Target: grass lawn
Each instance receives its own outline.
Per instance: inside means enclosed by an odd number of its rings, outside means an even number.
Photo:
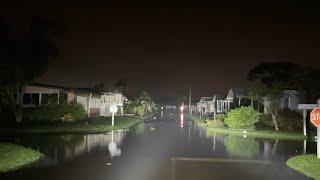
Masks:
[[[104,133],[113,130],[124,129],[128,128],[133,125],[144,120],[144,118],[133,117],[119,116],[120,117],[115,117],[115,125],[113,128],[111,125],[111,117],[105,117],[95,118],[89,119],[85,121],[73,122],[48,125],[32,125],[24,126],[17,128],[1,128],[0,131],[3,133],[39,133],[56,134],[79,133]]]
[[[320,180],[320,170],[319,172],[320,166],[320,160],[316,158],[316,155],[314,154],[310,154],[308,155],[301,155],[290,158],[286,163],[290,168],[294,169],[299,172],[307,176],[308,177]]]
[[[254,130],[246,130],[246,132],[245,134],[250,137],[259,137],[264,138],[279,139],[298,140],[304,140],[308,138],[302,134],[302,132],[281,131],[277,131],[270,129],[256,129]],[[231,129],[227,127],[207,127],[208,130],[214,132],[228,134],[242,136],[244,135],[243,130],[233,129]],[[205,125],[204,119],[194,118],[193,119],[196,123],[201,125]]]
[[[22,167],[30,164],[38,160],[44,156],[39,152],[22,146],[6,143],[0,143],[0,173],[11,171]]]
[[[279,139],[298,140],[303,140],[308,138],[301,133],[284,131],[266,130],[260,129],[256,129],[254,130],[246,130],[246,132],[245,134],[249,137],[257,137],[266,138]],[[226,127],[219,128],[207,127],[208,130],[220,133],[243,136],[244,135],[243,130],[234,129],[230,129]]]

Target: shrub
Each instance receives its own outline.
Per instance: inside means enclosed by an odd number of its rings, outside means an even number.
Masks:
[[[259,123],[256,124],[256,126],[258,126],[262,128],[274,128],[274,123],[273,123],[271,114],[267,113],[269,114],[260,114],[260,119]]]
[[[224,141],[224,144],[228,152],[231,156],[242,157],[247,158],[251,158],[259,154],[259,143],[253,138],[244,138],[240,136],[230,136],[230,135],[226,137]]]
[[[14,114],[10,108],[8,107],[1,107],[0,118],[0,125],[3,126],[11,126],[15,125],[15,119]]]
[[[68,113],[67,114],[63,114],[65,115],[60,119],[63,121],[73,121],[74,120],[74,116],[73,118],[72,114]]]
[[[136,114],[137,113],[136,104],[130,103],[132,104],[126,104],[124,107],[124,112],[130,114]]]
[[[31,121],[70,121],[82,119],[86,117],[86,114],[84,109],[82,105],[76,104],[61,104],[57,105],[47,105],[36,107],[29,108],[25,108],[23,112],[23,116],[24,120]]]
[[[210,127],[224,127],[225,124],[224,123],[222,120],[207,120],[206,123],[207,126]]]
[[[226,117],[226,115],[224,114],[217,114],[216,116],[216,120],[224,121]]]
[[[145,109],[144,105],[141,105],[137,107],[136,110],[137,115],[141,117],[145,115]]]
[[[272,117],[270,113],[266,113],[268,114],[261,114],[260,117],[260,121],[272,121]]]
[[[278,125],[280,129],[289,130],[301,130],[302,128],[303,123],[302,121],[302,117],[298,112],[290,110],[290,109],[287,108],[280,111],[278,111],[278,114],[277,119]]]
[[[230,111],[227,115],[225,122],[226,125],[231,128],[242,129],[255,128],[255,122],[256,124],[259,120],[259,113],[256,111],[251,107],[241,107]]]

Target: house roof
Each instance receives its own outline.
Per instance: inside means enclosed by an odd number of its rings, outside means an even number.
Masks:
[[[231,88],[228,93],[228,94],[225,99],[228,100],[232,100],[236,98],[243,97],[247,97],[249,92],[250,91],[246,88]]]
[[[214,94],[212,99],[215,100],[223,100],[225,97],[223,95],[219,94]]]
[[[34,83],[27,86],[37,87],[53,89],[61,91],[66,93],[67,92],[75,93],[76,94],[82,96],[86,96],[86,97],[90,95],[91,89],[89,88],[77,88],[65,87],[53,85],[43,84],[38,83]],[[93,92],[92,95],[92,97],[99,97],[100,95],[101,94],[97,92]]]
[[[236,96],[247,96],[248,94],[248,89],[244,88],[232,88],[232,89]]]
[[[212,99],[212,97],[201,97],[200,99],[200,103],[202,101],[211,101]]]
[[[62,87],[62,86],[51,85],[38,83],[33,83],[27,86],[43,87],[44,88],[49,88],[63,90],[71,90],[71,88]]]
[[[122,92],[103,92],[101,93],[105,95],[109,95],[118,94],[123,95]]]

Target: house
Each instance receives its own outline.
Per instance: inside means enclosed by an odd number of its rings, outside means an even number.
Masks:
[[[31,84],[33,85],[28,85],[24,87],[23,105],[25,108],[39,106],[49,104],[72,103],[76,103],[82,105],[89,117],[92,116],[111,116],[109,108],[114,102],[119,108],[119,114],[123,115],[123,106],[126,100],[128,101],[126,97],[120,93],[111,93],[107,92],[103,93],[97,92],[93,92],[87,88],[68,88],[57,86],[38,84]]]
[[[210,113],[210,104],[211,102],[209,101],[212,101],[212,97],[201,97],[198,103],[196,104],[197,108],[197,113],[198,111],[201,115]]]
[[[283,92],[282,90],[281,96],[279,100],[279,108],[282,109],[288,108],[289,109],[293,111],[299,111],[298,108],[298,104],[302,103],[301,102],[301,97],[299,91],[295,90],[284,90]],[[267,105],[268,101],[268,99],[264,99],[264,104]],[[263,112],[265,113],[267,112],[266,105]]]
[[[242,106],[248,106],[253,105],[254,101],[249,95],[249,90],[245,88],[231,88],[228,93],[225,99],[225,100],[230,108],[228,109]]]
[[[215,113],[224,113],[230,110],[230,102],[225,100],[225,98],[221,95],[216,94],[213,96],[213,100],[212,100],[214,105],[213,110],[214,108]]]
[[[97,92],[92,92],[91,90],[87,89],[82,89],[78,88],[73,90],[68,95],[69,103],[72,102],[74,102],[83,106],[89,117],[95,117],[100,116],[100,107],[102,106],[101,101],[101,94]]]
[[[35,85],[29,86],[25,86],[24,90],[23,101],[23,106],[25,107],[29,107],[41,105],[46,104],[50,104],[50,102],[59,104],[60,102],[60,94],[62,90],[61,88],[55,87],[47,87]]]
[[[287,108],[292,109],[290,110],[298,111],[298,104],[301,103],[301,97],[299,91],[293,90],[286,90],[282,92],[282,97],[280,101],[280,106],[282,109]]]
[[[110,116],[112,115],[110,111],[109,110],[110,106],[114,104],[118,106],[118,114],[124,115],[123,114],[123,109],[126,101],[127,103],[128,101],[128,99],[120,92],[104,92],[103,94],[102,92],[101,99],[102,104],[100,107],[100,116]]]
[[[100,106],[101,106],[100,101],[100,93],[92,93],[89,89],[73,88],[68,88],[57,86],[38,84],[34,84],[30,85],[24,86],[23,105],[25,108],[51,104],[72,103],[76,103],[82,105],[85,110],[88,114],[88,116],[99,116]]]
[[[266,105],[268,104],[268,99],[264,99],[261,103],[261,101],[250,96],[249,89],[243,88],[231,88],[228,92],[227,96],[225,97],[216,94],[211,97],[201,97],[199,101],[196,104],[196,112],[202,115],[208,115],[212,114],[225,113],[234,108],[244,106],[251,106],[256,110],[262,113],[267,113]],[[284,90],[279,100],[279,105],[280,109],[288,108],[291,110],[298,111],[298,105],[301,101],[300,93],[295,90]]]
[[[47,104],[58,104],[66,102],[70,103],[70,102],[74,100],[75,95],[72,93],[71,89],[63,88],[63,87],[39,84],[34,84],[32,85],[28,85],[24,87],[23,104],[24,107],[30,107],[39,106]]]
[[[198,112],[202,115],[208,115],[214,113],[224,113],[230,110],[230,103],[227,102],[229,101],[225,101],[223,96],[221,95],[216,94],[211,97],[201,97],[199,101],[196,105],[197,112]]]
[[[260,100],[255,99],[249,95],[249,89],[241,88],[231,88],[228,93],[227,97],[225,99],[226,103],[227,102],[231,109],[236,107],[245,106],[251,106],[257,110],[258,111],[263,112],[261,111],[266,112],[266,109],[263,104],[267,104],[264,102],[262,103],[258,101]],[[285,90],[284,92],[283,90],[281,97],[280,96],[279,106],[281,109],[288,108],[297,111],[298,109],[298,105],[300,102],[300,95],[298,91],[294,90]],[[266,99],[263,101],[267,101]]]

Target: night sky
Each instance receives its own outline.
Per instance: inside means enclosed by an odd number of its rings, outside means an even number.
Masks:
[[[210,1],[206,2],[196,1],[192,3],[188,1],[134,1],[88,1],[84,3],[77,1],[72,2],[48,1],[20,1],[11,0],[9,4],[1,2],[0,13],[14,24],[31,21],[32,16],[37,15],[65,24],[66,28],[65,32],[58,37],[57,42],[60,53],[58,57],[52,61],[46,74],[37,81],[42,83],[75,87],[90,87],[96,82],[104,82],[106,87],[110,87],[121,77],[128,78],[128,95],[135,95],[140,89],[145,89],[157,97],[175,97],[187,93],[188,82],[192,83],[194,99],[216,93],[226,93],[229,87],[247,87],[246,74],[249,69],[261,62],[289,61],[306,66],[314,66],[320,68],[319,52],[320,32],[320,21],[319,4],[308,4],[303,1],[269,1],[256,1],[255,3],[247,1]]]

